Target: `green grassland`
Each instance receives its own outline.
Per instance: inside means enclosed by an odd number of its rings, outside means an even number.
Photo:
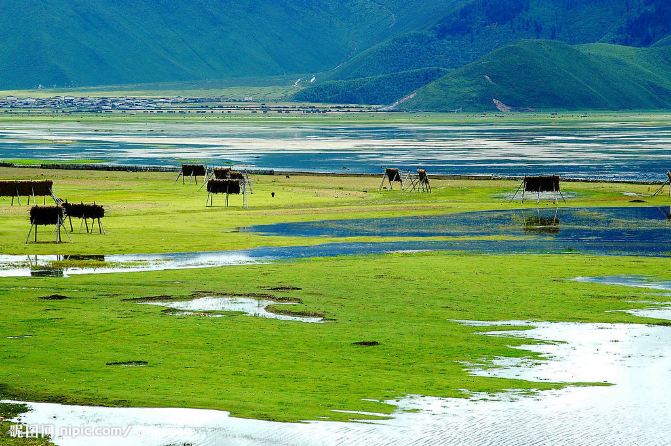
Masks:
[[[0,124],[36,124],[43,125],[51,123],[72,122],[92,124],[122,123],[167,122],[172,123],[221,122],[241,124],[308,125],[340,125],[347,124],[370,125],[392,125],[457,124],[480,125],[513,124],[533,124],[572,127],[599,125],[606,123],[619,123],[646,126],[668,125],[671,120],[671,113],[667,111],[627,111],[615,112],[585,109],[578,111],[550,112],[546,111],[511,113],[474,112],[470,113],[445,113],[375,112],[350,112],[319,114],[284,114],[280,116],[273,114],[191,114],[178,115],[156,114],[112,114],[108,115],[85,113],[62,114],[58,113],[24,113],[18,114],[0,113]]]
[[[211,408],[230,411],[234,416],[286,421],[371,418],[332,410],[349,410],[392,414],[396,407],[383,402],[412,394],[462,398],[471,391],[495,393],[509,389],[548,389],[564,385],[470,376],[463,362],[479,363],[500,356],[518,357],[532,354],[512,348],[529,340],[481,336],[478,328],[463,326],[453,320],[511,320],[662,323],[614,311],[642,306],[631,301],[664,299],[647,291],[569,281],[572,277],[636,273],[668,278],[668,259],[566,255],[509,256],[450,253],[419,253],[315,259],[209,269],[79,276],[67,278],[0,278],[0,397],[22,400],[126,406]],[[0,253],[68,253],[87,254],[237,249],[258,246],[322,243],[329,239],[270,237],[236,231],[237,227],[272,222],[430,214],[514,207],[499,196],[515,187],[514,181],[435,181],[433,195],[377,190],[377,177],[257,176],[250,209],[221,207],[205,208],[205,194],[194,185],[175,184],[173,174],[0,169],[0,178],[53,177],[58,194],[73,200],[95,201],[107,205],[106,236],[73,233],[72,242],[23,245],[27,228],[27,207],[0,203]],[[267,295],[301,302],[292,311],[322,315],[329,320],[323,324],[306,324],[229,314],[221,318],[171,316],[159,308],[132,300],[154,296],[183,299],[193,295]],[[569,183],[563,188],[578,194],[568,205],[632,205],[622,192],[649,193],[651,185]],[[147,361],[145,367],[120,367],[106,364],[129,361]],[[370,347],[352,345],[360,341],[377,341],[381,345]],[[68,297],[63,300],[40,300],[54,293]],[[659,196],[648,203],[669,203]]]
[[[321,237],[266,237],[258,234],[236,231],[240,227],[279,222],[392,216],[397,215],[430,215],[488,209],[511,209],[520,205],[495,198],[512,191],[518,184],[514,181],[434,180],[435,192],[431,194],[412,194],[378,190],[379,178],[375,176],[347,177],[331,177],[290,175],[288,179],[283,175],[253,177],[255,193],[250,196],[251,207],[243,210],[241,197],[231,197],[231,207],[226,208],[222,197],[215,197],[212,209],[205,207],[207,193],[198,185],[175,182],[175,173],[127,173],[72,170],[60,171],[25,168],[0,168],[0,179],[52,179],[57,196],[72,202],[98,202],[106,207],[105,225],[109,233],[104,238],[88,235],[73,234],[73,243],[54,245],[50,243],[24,245],[27,228],[27,206],[10,206],[10,199],[0,199],[0,216],[4,219],[0,231],[0,252],[8,254],[97,254],[102,249],[104,253],[205,251],[210,250],[245,249],[261,246],[310,245],[334,240]],[[649,193],[656,188],[650,185],[573,183],[568,190],[575,191],[580,198],[571,205],[626,205],[630,199],[623,192]],[[658,197],[650,202],[662,203],[665,199]],[[371,239],[350,238],[346,241]]]
[[[249,85],[243,80],[240,85],[227,86],[216,83],[198,83],[194,82],[184,83],[148,84],[132,84],[128,85],[82,88],[69,88],[14,90],[0,91],[0,96],[7,96],[39,98],[48,98],[58,96],[93,97],[136,97],[140,98],[173,97],[183,96],[205,98],[214,98],[228,100],[242,101],[246,98],[250,98],[256,102],[272,102],[276,103],[288,99],[300,89],[293,86],[295,80],[279,85]]]

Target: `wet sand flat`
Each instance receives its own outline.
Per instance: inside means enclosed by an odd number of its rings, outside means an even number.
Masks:
[[[285,170],[352,173],[379,173],[383,167],[392,165],[405,169],[423,167],[436,174],[499,175],[518,175],[529,172],[558,174],[566,177],[632,180],[658,180],[663,178],[663,165],[671,140],[671,127],[656,123],[652,124],[611,121],[593,121],[568,125],[509,123],[422,125],[418,124],[350,125],[273,124],[207,123],[189,122],[101,123],[47,122],[42,123],[0,122],[0,159],[48,159],[66,161],[82,159],[99,160],[118,164],[175,165],[184,159],[222,165],[231,164]]]

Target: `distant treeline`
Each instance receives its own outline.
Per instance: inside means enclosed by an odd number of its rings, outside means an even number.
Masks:
[[[445,16],[441,22],[437,25],[435,30],[438,38],[443,38],[449,35],[466,35],[471,33],[484,26],[499,24],[507,24],[522,13],[529,11],[530,0],[477,0],[460,8],[456,14]]]
[[[671,33],[671,0],[643,0],[644,4],[644,10],[638,15],[634,17],[629,17],[620,32],[620,37],[617,43],[633,46],[637,46],[642,47],[651,45]],[[632,4],[637,2],[632,0]]]

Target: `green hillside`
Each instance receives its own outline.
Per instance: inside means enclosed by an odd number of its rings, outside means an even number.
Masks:
[[[294,100],[304,102],[315,102],[353,104],[389,104],[419,88],[439,78],[446,73],[446,70],[435,68],[427,68],[381,76],[341,81],[327,81],[302,90],[293,96]]]
[[[333,68],[353,55],[390,36],[421,26],[432,17],[444,11],[444,2],[428,2],[424,0],[280,0],[267,1],[245,0],[191,0],[182,2],[161,0],[0,0],[0,89],[32,88],[38,85],[53,87],[201,80],[318,72]]]
[[[671,32],[671,3],[666,0],[465,0],[455,3],[450,12],[427,23],[426,27],[392,37],[366,50],[349,60],[330,75],[335,79],[347,79],[373,76],[427,67],[453,68],[462,66],[504,45],[524,39],[543,39],[556,40],[571,44],[602,42],[614,42],[633,45],[646,46]]]
[[[656,91],[665,91],[664,60],[656,61],[649,56],[671,44],[671,2],[665,0],[191,0],[0,0],[0,91],[47,88],[51,91],[91,91],[91,87],[102,86],[102,91],[129,91],[125,86],[171,91],[193,85],[192,92],[254,85],[258,79],[275,79],[269,86],[287,96],[300,89],[294,98],[302,101],[389,104],[434,81],[448,70],[455,71],[440,82],[453,82],[450,102],[464,102],[468,107],[482,108],[484,99],[495,93],[520,107],[580,103],[603,109],[623,103],[660,107],[666,98],[648,97]],[[623,83],[628,75],[628,85],[617,85],[619,100],[612,98],[595,80],[588,81],[591,99],[565,98],[546,87],[547,98],[535,97],[542,90],[526,91],[507,84],[527,74],[514,69],[548,72],[544,83],[553,87],[552,74],[565,68],[574,57],[582,70],[567,77],[586,80],[590,69],[594,78]],[[545,39],[570,45],[613,43],[656,50],[627,52],[605,46],[579,47],[541,45],[544,50],[520,41]],[[470,77],[470,71],[485,64],[493,83]],[[447,97],[419,97],[410,103],[439,103]],[[556,72],[544,65],[542,57],[551,57]],[[513,58],[505,63],[497,59],[504,54]],[[616,88],[606,83],[603,88]]]
[[[524,109],[655,109],[671,107],[671,47],[636,48],[605,44],[573,46],[551,41],[522,41],[502,48],[466,66],[451,72],[442,78],[418,90],[414,97],[399,106],[404,110],[443,111],[462,108],[466,111],[477,110],[496,110],[495,101],[500,101],[499,107],[503,109],[519,110]]]
[[[666,46],[671,46],[671,36],[669,36],[667,37],[662,39],[655,43],[653,46],[657,47]]]

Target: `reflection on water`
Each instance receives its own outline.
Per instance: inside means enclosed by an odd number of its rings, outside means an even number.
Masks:
[[[97,123],[50,122],[46,123],[5,123],[0,126],[0,159],[37,158],[72,160],[87,158],[122,164],[176,165],[183,159],[200,160],[209,164],[244,164],[252,167],[310,171],[379,173],[384,166],[392,165],[404,169],[427,168],[430,173],[517,175],[528,173],[557,174],[567,177],[642,180],[662,180],[671,139],[671,127],[611,122],[590,122],[573,126],[528,124],[446,125],[312,125],[203,123],[187,122],[105,123],[103,128]]]
[[[30,277],[46,278],[55,277],[65,277],[65,273],[64,269],[58,268],[52,268],[48,269],[30,269]]]
[[[262,247],[241,251],[199,252],[151,254],[108,255],[100,267],[83,264],[76,267],[65,267],[63,273],[66,277],[70,275],[152,271],[199,268],[265,263],[273,261],[337,256],[419,252],[428,251],[457,251],[502,254],[533,253],[613,255],[671,257],[671,226],[667,219],[666,208],[651,207],[627,208],[568,208],[533,210],[488,211],[438,216],[324,221],[274,224],[240,229],[272,236],[349,237],[370,236],[416,238],[408,241],[330,243],[311,246]],[[26,256],[0,255],[0,277],[30,276],[33,268],[26,266]],[[57,256],[37,256],[39,262],[49,263],[55,261]],[[427,237],[463,237],[443,240],[421,240]],[[481,239],[493,236],[501,239]]]
[[[559,210],[555,208],[554,215],[550,216],[546,215],[541,215],[541,210],[537,209],[535,214],[530,215],[524,217],[524,230],[527,232],[532,232],[555,234],[560,231],[560,220],[558,216]]]
[[[320,323],[324,320],[319,317],[307,317],[303,316],[279,314],[267,310],[267,307],[281,305],[297,305],[293,302],[280,302],[264,299],[260,299],[240,297],[203,297],[185,301],[154,301],[142,302],[143,304],[154,305],[180,310],[173,315],[185,316],[198,314],[198,312],[238,312],[255,317],[274,319],[286,321],[296,321],[310,323]],[[207,316],[214,317],[223,317],[221,314],[212,313]]]
[[[73,260],[72,256],[40,255],[31,256],[11,255],[0,255],[0,277],[65,277],[88,274],[108,274],[202,268],[206,268],[268,262],[271,258],[252,258],[246,251],[228,251],[224,252],[168,253],[164,254],[139,254],[92,256],[88,259]],[[99,262],[94,258],[104,258]]]
[[[41,256],[33,255],[25,258],[30,269],[29,275],[32,277],[66,277],[74,267],[67,268],[63,265],[71,264],[76,265],[86,261],[89,269],[99,268],[105,261],[105,255],[69,255]],[[4,258],[8,259],[16,257],[10,256],[0,256],[0,263]],[[2,275],[2,266],[0,266],[0,278]],[[96,265],[98,263],[101,265]]]
[[[530,224],[540,226],[556,226],[561,222],[562,234],[560,238],[565,240],[640,241],[665,241],[669,238],[668,207],[603,207],[601,208],[552,208],[473,212],[431,216],[342,220],[287,223],[254,226],[243,230],[275,236],[346,237],[376,236],[381,237],[417,237],[512,236],[523,236]]]

